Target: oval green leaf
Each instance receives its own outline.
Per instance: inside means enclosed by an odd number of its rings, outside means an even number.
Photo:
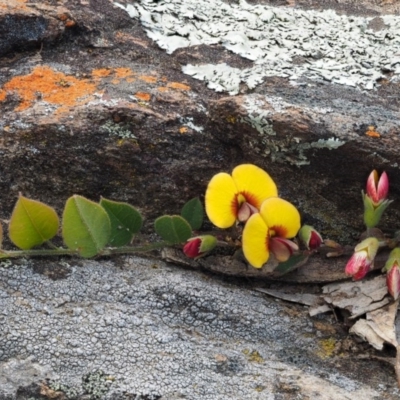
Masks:
[[[181,216],[187,220],[194,231],[200,229],[203,223],[204,215],[203,205],[198,197],[197,197],[188,201],[183,207],[181,211]]]
[[[135,208],[128,204],[123,202],[117,202],[102,198],[100,204],[108,214],[111,224],[111,234],[109,243],[111,246],[118,247],[124,246],[130,243],[135,234],[142,228],[142,218],[139,212]]]
[[[40,245],[54,237],[58,231],[59,223],[59,219],[55,210],[51,207],[39,201],[29,199],[21,195],[20,195],[12,213],[9,225],[9,237],[16,246],[23,250],[28,250],[35,246]]]
[[[178,244],[186,242],[192,235],[192,231],[191,227],[187,221],[182,217],[177,215],[171,216],[166,215],[160,217],[156,219],[154,224],[156,232],[162,239],[171,244]]]
[[[98,204],[83,197],[84,196],[74,195],[67,200],[63,214],[62,231],[63,238],[65,243],[69,249],[77,251],[82,257],[89,258],[94,256],[100,252],[108,242],[111,234],[111,224],[107,212]]]

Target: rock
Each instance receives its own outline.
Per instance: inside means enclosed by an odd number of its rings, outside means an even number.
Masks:
[[[391,199],[400,197],[398,151],[400,114],[398,94],[399,8],[397,2],[308,0],[227,2],[179,1],[59,1],[55,7],[49,3],[5,0],[0,7],[0,152],[2,158],[0,216],[8,220],[18,193],[53,205],[61,215],[65,200],[75,192],[98,201],[100,195],[136,205],[147,218],[146,230],[161,213],[177,213],[188,199],[202,195],[212,175],[248,161],[266,169],[278,184],[280,195],[299,206],[305,223],[313,224],[325,237],[353,246],[362,230],[362,205],[360,193],[372,168],[389,172]],[[353,342],[351,351],[339,348],[344,339],[338,324],[326,317],[329,333],[317,330],[303,309],[289,308],[250,290],[240,279],[230,283],[222,278],[143,259],[117,258],[110,261],[42,260],[0,265],[0,400],[44,396],[95,398],[99,392],[104,398],[145,398],[248,399],[313,397],[328,398],[398,398],[393,371],[375,360],[363,361],[355,356],[366,351]],[[286,53],[297,47],[280,33],[300,23],[297,12],[304,13],[300,22],[328,24],[332,17],[370,43],[381,40],[379,50],[369,62],[354,55],[360,68],[346,71],[345,79],[315,71],[328,60],[325,52],[312,45],[308,52],[284,59]],[[276,46],[287,68],[285,73],[266,75],[259,62],[266,52],[253,45],[272,19],[284,28],[276,31]],[[252,40],[245,34],[221,38],[222,20],[204,25],[218,6],[231,20],[236,13],[254,25]],[[400,205],[394,201],[382,222],[383,230],[394,231],[400,216]],[[335,277],[342,278],[343,259],[318,260],[318,266],[333,266]],[[212,272],[224,272],[224,261],[217,257],[202,260]],[[186,6],[185,23],[180,22],[183,13],[168,14],[168,7]],[[203,33],[196,44],[187,23]],[[324,281],[323,270],[314,271],[314,281]],[[307,281],[299,270],[289,279]],[[337,33],[338,24],[330,23],[332,35]],[[381,51],[393,64],[382,62]],[[336,357],[342,349],[347,359]],[[244,277],[243,264],[236,269]],[[203,14],[197,5],[210,9]],[[147,7],[158,7],[151,15]],[[261,12],[254,18],[254,6]],[[339,63],[339,72],[348,67]],[[340,34],[349,40],[350,32]],[[304,71],[296,78],[293,71]]]
[[[399,116],[395,93],[399,89],[396,81],[382,80],[374,91],[361,91],[356,87],[306,80],[295,87],[284,78],[267,78],[252,91],[242,85],[242,95],[230,97],[207,90],[202,82],[182,73],[182,66],[197,63],[226,63],[241,70],[252,65],[251,61],[216,46],[199,45],[187,48],[179,48],[169,55],[160,50],[146,35],[138,20],[130,18],[127,12],[104,0],[95,5],[63,3],[63,15],[72,16],[74,27],[35,36],[33,28],[29,31],[38,47],[20,58],[19,42],[7,42],[8,56],[1,61],[0,98],[4,116],[0,124],[3,167],[0,183],[4,195],[0,201],[3,217],[8,217],[18,192],[50,203],[61,212],[65,199],[73,193],[80,193],[96,200],[99,195],[127,201],[139,207],[150,220],[164,212],[175,213],[186,200],[204,193],[207,182],[215,172],[230,169],[243,162],[252,162],[268,170],[277,182],[281,195],[299,206],[306,222],[314,224],[325,236],[352,244],[362,228],[360,192],[371,169],[386,170],[390,178],[392,199],[400,193],[397,149]],[[18,19],[23,12],[45,19],[60,13],[59,9],[37,4],[9,2],[2,14]],[[383,228],[393,228],[391,221],[399,219],[400,206],[395,202],[383,223]],[[377,6],[366,1],[365,15],[376,15]],[[13,24],[9,37],[18,37],[18,26]]]
[[[26,399],[38,392],[52,394],[62,392],[69,398],[110,399],[136,398],[171,399],[187,398],[206,399],[257,399],[307,397],[323,399],[374,398],[396,399],[399,393],[390,369],[383,367],[379,361],[361,359],[340,345],[346,337],[333,315],[311,321],[305,308],[285,305],[252,290],[248,284],[219,280],[194,271],[184,270],[158,261],[127,257],[114,260],[80,261],[67,259],[47,262],[47,270],[59,270],[60,274],[49,277],[42,270],[43,261],[23,261],[0,269],[0,314],[2,361],[0,365],[0,399]]]

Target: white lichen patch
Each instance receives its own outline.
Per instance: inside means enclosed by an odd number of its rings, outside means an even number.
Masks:
[[[185,126],[199,133],[200,133],[205,129],[202,127],[194,124],[193,119],[194,121],[193,117],[181,117],[180,120],[181,123]]]
[[[371,18],[338,15],[332,10],[318,11],[276,7],[261,5],[251,5],[242,0],[237,4],[228,4],[218,0],[142,0],[125,6],[115,1],[115,5],[127,11],[131,17],[139,19],[149,37],[170,54],[177,49],[203,44],[220,44],[228,50],[254,62],[253,67],[242,69],[229,67],[225,64],[188,65],[182,68],[185,73],[207,82],[209,87],[217,91],[226,91],[231,94],[238,94],[240,82],[245,83],[251,89],[261,83],[266,77],[275,76],[287,77],[292,82],[297,82],[303,77],[318,81],[324,81],[367,89],[373,89],[377,84],[377,80],[389,72],[393,80],[398,79],[400,74],[400,16],[382,15],[383,28],[379,30],[370,29]]]

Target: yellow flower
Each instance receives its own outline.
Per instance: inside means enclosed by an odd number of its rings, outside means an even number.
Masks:
[[[238,220],[245,223],[253,214],[258,212],[263,201],[267,198],[278,195],[276,185],[270,176],[263,169],[251,164],[243,164],[234,168],[232,172],[232,176],[226,173],[219,173],[212,178],[207,187],[205,198],[206,212],[211,222],[219,228],[226,228],[231,227]]]
[[[288,239],[292,238],[296,235],[300,228],[300,215],[296,207],[287,201],[277,197],[272,197],[265,200],[261,205],[260,212],[251,216],[248,220],[244,228],[242,240],[244,254],[248,262],[255,268],[260,268],[268,261],[271,251],[279,262],[286,261],[294,251],[298,249],[297,245]]]

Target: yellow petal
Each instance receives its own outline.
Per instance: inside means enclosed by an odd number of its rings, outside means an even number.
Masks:
[[[232,176],[239,192],[244,194],[247,201],[258,209],[260,209],[262,202],[269,197],[276,196],[278,195],[276,184],[272,179],[267,172],[256,166],[251,164],[243,164],[236,167],[232,172]]]
[[[269,228],[271,236],[277,236],[285,238],[293,238],[298,232],[300,228],[300,214],[294,205],[287,201],[277,197],[271,197],[263,202],[260,211],[262,217]]]
[[[208,185],[205,196],[205,204],[207,216],[213,224],[220,228],[227,228],[232,226],[236,222],[237,203],[236,199],[237,189],[232,177],[226,173],[217,173],[211,180]]]
[[[252,215],[248,220],[244,228],[242,238],[242,247],[244,255],[248,262],[255,268],[260,268],[267,262],[269,257],[268,242],[268,227],[259,213]]]

